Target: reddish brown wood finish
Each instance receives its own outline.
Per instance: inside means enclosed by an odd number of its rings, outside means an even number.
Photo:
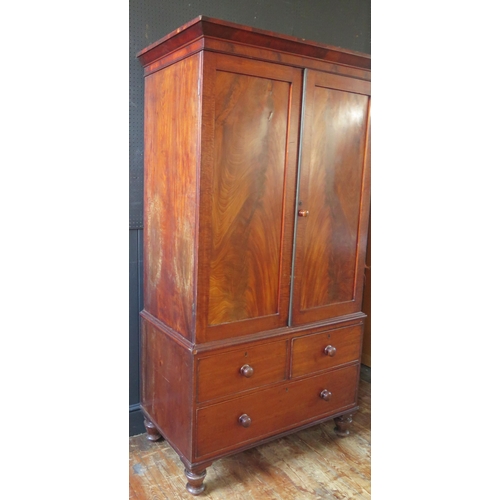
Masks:
[[[141,324],[141,405],[147,419],[153,423],[155,428],[164,436],[183,457],[192,460],[192,447],[191,424],[193,413],[193,403],[192,399],[193,385],[193,362],[189,351],[183,348],[170,337],[159,330],[142,317]]]
[[[186,488],[191,494],[195,495],[199,495],[205,490],[205,486],[203,482],[206,476],[206,469],[198,473],[190,471],[185,468],[185,474],[188,481]]]
[[[304,423],[309,420],[344,410],[355,405],[359,369],[359,365],[353,365],[296,382],[292,382],[219,404],[212,405],[198,410],[197,415],[198,436],[197,441],[197,457],[207,458],[218,452],[231,449],[250,441],[255,441]],[[245,428],[240,421],[241,415],[247,415],[251,420],[251,424]],[[331,398],[327,401],[321,397],[321,392],[326,389],[332,393]]]
[[[309,70],[306,79],[304,122],[303,128],[299,200],[300,208],[309,212],[307,217],[299,217],[297,223],[295,274],[293,304],[293,324],[302,324],[351,313],[361,309],[368,212],[367,149],[367,129],[369,121],[369,83]]]
[[[294,216],[293,212],[301,88],[300,71],[284,66],[207,53],[204,57],[203,80],[203,120],[201,162],[199,281],[197,340],[202,341],[222,339],[276,328],[287,325]]]
[[[363,321],[367,317],[363,312],[353,313],[353,314],[336,318],[330,318],[327,320],[313,323],[309,325],[289,326],[242,336],[237,336],[233,338],[211,341],[200,344],[196,344],[196,353],[203,353],[227,350],[232,349],[236,346],[251,346],[254,342],[261,341],[267,341],[279,339],[284,340],[288,340],[294,337],[302,335],[321,332],[331,328],[336,328],[358,324]]]
[[[370,81],[370,71],[361,69],[355,67],[332,63],[313,58],[307,58],[289,53],[278,53],[268,49],[240,44],[224,40],[209,38],[198,38],[177,51],[173,53],[168,53],[146,66],[143,72],[146,76],[186,57],[197,53],[201,50],[226,54],[235,55],[256,60],[268,61],[295,67],[314,69],[326,72],[342,75],[349,76],[357,79]]]
[[[330,369],[343,364],[355,361],[359,359],[362,342],[362,325],[349,327],[311,335],[307,335],[293,339],[292,344],[292,377],[298,377],[321,371]],[[330,356],[325,350],[329,346],[335,349],[334,354]]]
[[[142,316],[142,405],[152,438],[160,434],[170,442],[186,466],[187,488],[192,494],[201,494],[206,470],[213,460],[325,420],[336,418],[338,432],[345,434],[349,418],[342,415],[355,412],[363,319],[361,308],[369,199],[370,139],[370,60],[367,56],[200,16],[138,54],[145,71],[145,292]]]
[[[261,77],[219,70],[216,74],[215,91],[215,147],[212,195],[212,234],[208,320],[210,326],[277,314],[279,310],[279,295],[285,161],[290,87],[289,83]]]
[[[337,435],[344,437],[348,436],[350,433],[349,429],[352,423],[352,414],[347,414],[341,416],[334,419],[336,425],[335,428]]]
[[[371,69],[371,58],[365,54],[344,49],[340,49],[316,42],[307,41],[296,37],[279,34],[255,28],[201,16],[203,35],[212,38],[218,38],[230,40],[235,43],[267,48],[279,53],[294,53],[303,57],[320,59],[326,61],[367,69]]]
[[[209,356],[199,357],[197,361],[198,401],[203,402],[223,396],[234,394],[258,387],[262,387],[280,381],[285,380],[287,364],[287,341],[281,341],[270,343],[260,343],[256,345]],[[251,368],[251,375],[247,376],[241,371],[244,366]],[[247,367],[246,373],[250,372]]]
[[[331,420],[304,430],[293,436],[286,436],[243,454],[238,453],[215,462],[207,471],[207,498],[214,500],[256,499],[263,500],[294,500],[319,497],[370,500],[371,454],[370,384],[361,378],[358,395],[360,407],[353,420],[353,431],[347,440],[338,439]],[[184,469],[167,443],[149,444],[143,435],[130,437],[130,498],[134,500],[150,500],[155,493],[158,498],[178,499],[185,498],[184,482],[181,478]]]
[[[157,441],[161,439],[161,436],[158,430],[154,424],[147,418],[145,418],[144,421],[144,425],[146,429],[148,440],[153,441]]]
[[[193,56],[147,77],[145,85],[145,183],[144,254],[145,279],[144,284],[144,309],[159,320],[189,339],[194,329],[194,320],[196,248],[198,129],[199,110],[198,79],[200,64],[200,56]]]
[[[199,16],[142,50],[137,55],[143,65],[146,66],[159,59],[166,54],[179,50],[191,42],[201,38],[205,40],[224,40],[231,41],[233,45],[261,47],[267,49],[277,54],[293,54],[306,58],[317,59],[337,64],[371,70],[371,59],[369,55],[298,38],[216,19],[204,16]]]

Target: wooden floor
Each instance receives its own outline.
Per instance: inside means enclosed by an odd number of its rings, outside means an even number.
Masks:
[[[247,451],[216,461],[207,470],[204,493],[198,497],[216,500],[293,499],[371,499],[371,452],[370,383],[361,380],[359,394],[360,410],[354,415],[350,435],[342,439],[335,435],[333,421],[324,423]],[[142,500],[185,499],[197,498],[187,492],[183,466],[173,449],[164,441],[154,443],[147,441],[146,434],[130,437],[130,499]]]

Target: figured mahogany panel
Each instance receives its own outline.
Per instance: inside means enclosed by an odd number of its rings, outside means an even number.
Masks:
[[[194,55],[145,78],[145,173],[144,262],[145,273],[144,290],[144,309],[155,317],[185,337],[190,338],[194,329],[193,306],[195,298],[196,204],[196,184],[198,153],[198,130],[199,110],[198,82],[200,55]]]
[[[310,71],[307,75],[305,102],[303,145],[301,160],[299,203],[300,212],[297,222],[297,237],[293,307],[293,323],[302,323],[354,312],[361,309],[362,270],[366,245],[367,206],[368,202],[367,139],[367,131],[369,119],[369,82],[352,81],[340,76]]]
[[[197,423],[198,429],[196,455],[201,458],[222,450],[230,449],[301,425],[309,420],[337,412],[355,405],[357,392],[359,365],[352,365],[313,377],[267,389],[222,403],[198,409],[197,414]]]
[[[292,377],[297,377],[315,373],[325,370],[350,362],[358,360],[360,356],[362,336],[363,329],[362,324],[350,327],[337,329],[315,334],[300,337],[292,339]]]
[[[198,383],[197,387],[198,401],[200,402],[244,391],[284,380],[286,376],[287,358],[287,341],[280,341],[271,343],[267,342],[252,347],[244,346],[232,351],[199,358],[197,364],[197,377]]]
[[[216,77],[215,160],[213,183],[212,228],[213,232],[210,277],[209,320],[210,325],[269,315],[278,313],[283,198],[287,123],[290,84],[265,78],[218,71]]]
[[[207,289],[198,296],[206,298],[199,310],[204,323],[210,330],[204,338],[212,340],[286,325],[290,274],[296,151],[298,146],[298,107],[300,95],[300,72],[296,69],[221,55],[205,54],[203,107],[205,123],[202,156],[200,226],[200,281]]]
[[[191,421],[193,413],[192,400],[193,374],[193,362],[189,351],[181,346],[145,319],[141,317],[141,406],[152,420],[157,428],[181,454],[190,460],[192,451]]]

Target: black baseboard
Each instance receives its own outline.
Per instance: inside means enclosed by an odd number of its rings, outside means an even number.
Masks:
[[[361,364],[360,374],[360,378],[365,381],[369,383],[371,383],[371,367]]]
[[[140,408],[139,404],[129,405],[129,437],[144,433],[146,432],[144,425],[144,417]]]

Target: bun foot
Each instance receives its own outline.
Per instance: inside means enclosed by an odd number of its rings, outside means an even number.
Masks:
[[[334,429],[338,436],[343,437],[348,436],[350,433],[349,428],[352,422],[352,414],[348,414],[350,415],[345,415],[338,417],[334,419],[336,425]]]
[[[147,433],[147,439],[154,442],[155,441],[157,441],[162,438],[156,427],[148,418],[145,418],[144,423]]]
[[[200,473],[196,473],[185,469],[185,474],[187,478],[188,482],[186,486],[187,491],[194,495],[198,495],[202,493],[205,489],[205,485],[203,484],[206,474],[206,469],[201,471]]]

